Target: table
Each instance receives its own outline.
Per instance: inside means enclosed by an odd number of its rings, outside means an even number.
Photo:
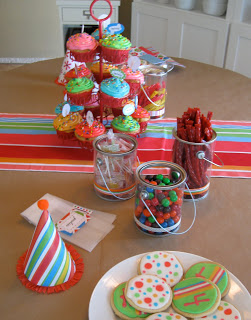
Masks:
[[[112,203],[98,198],[93,191],[93,176],[89,174],[0,171],[1,215],[0,236],[1,256],[0,280],[1,278],[0,301],[1,319],[34,319],[41,320],[63,319],[88,320],[88,307],[91,294],[98,281],[112,266],[131,256],[153,250],[173,250],[187,252],[199,255],[220,263],[233,273],[246,287],[250,292],[251,288],[250,268],[251,260],[250,238],[251,232],[250,203],[248,198],[250,194],[250,180],[244,179],[212,178],[209,197],[197,203],[197,218],[194,226],[188,233],[161,238],[152,238],[138,231],[133,222],[134,203],[133,199],[123,202]],[[17,278],[15,269],[18,258],[28,247],[35,228],[20,216],[21,212],[45,194],[49,193],[86,207],[116,214],[115,228],[91,253],[77,248],[84,260],[85,266],[84,275],[79,283],[66,292],[52,295],[39,295],[25,288]],[[250,108],[251,96],[251,80],[231,71],[183,59],[175,59],[186,66],[186,69],[176,68],[168,76],[168,105],[165,116],[170,117],[180,116],[189,107],[200,107],[203,112],[214,111],[214,119],[231,120],[251,120]],[[0,112],[23,113],[53,113],[56,105],[62,101],[62,87],[53,83],[59,73],[64,59],[59,58],[23,66],[17,69],[0,73],[0,87],[1,99]],[[183,207],[182,231],[191,224],[193,212],[193,204],[185,202]]]

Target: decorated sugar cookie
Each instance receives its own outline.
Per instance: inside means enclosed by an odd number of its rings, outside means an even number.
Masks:
[[[185,274],[184,278],[197,277],[201,277],[207,279],[208,279],[217,285],[220,290],[222,298],[223,297],[227,294],[230,286],[230,284],[228,272],[225,267],[224,267],[217,263],[213,262],[206,261],[204,262],[197,263],[190,267]]]
[[[149,320],[186,320],[188,319],[178,314],[174,313],[171,313],[163,312],[161,313],[156,313],[151,315],[146,319]]]
[[[138,274],[151,274],[160,277],[166,281],[171,287],[178,283],[181,279],[183,275],[183,270],[182,266],[178,260],[173,254],[163,251],[157,251],[153,252],[150,252],[143,256],[138,265]]]
[[[172,306],[175,311],[185,316],[185,317],[194,318],[200,317],[208,315],[216,310],[220,303],[221,297],[220,291],[214,283],[209,280],[197,277],[192,278],[184,279],[174,286],[173,291],[173,297]]]
[[[114,313],[122,319],[128,320],[132,319],[137,320],[144,318],[145,318],[150,315],[149,314],[138,310],[133,307],[126,301],[124,293],[126,282],[119,284],[114,290],[111,296],[111,305],[114,312]]]
[[[139,310],[146,312],[153,313],[163,311],[168,308],[171,303],[172,299],[172,292],[170,287],[165,280],[153,275],[139,275],[134,277],[127,281],[125,291],[125,297],[128,302],[134,307]]]
[[[207,316],[196,318],[196,320],[208,319],[209,320],[241,320],[241,316],[239,311],[231,304],[230,303],[225,301],[221,301],[219,306],[215,312]],[[151,318],[146,318],[149,319]]]

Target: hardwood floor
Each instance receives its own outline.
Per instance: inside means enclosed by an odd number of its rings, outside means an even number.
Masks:
[[[19,67],[23,65],[24,64],[9,64],[5,63],[7,64],[0,64],[0,71],[6,71],[14,69]]]

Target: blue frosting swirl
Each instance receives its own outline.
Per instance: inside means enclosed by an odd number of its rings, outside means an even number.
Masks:
[[[129,93],[130,89],[130,87],[128,83],[124,81],[119,80],[118,78],[112,77],[113,78],[109,78],[102,81],[101,84],[100,88],[102,92],[110,96],[117,98],[121,98],[125,96]]]
[[[59,104],[58,105],[55,109],[55,113],[57,114],[61,114],[62,113],[62,109],[65,104],[69,104],[70,106],[70,112],[76,112],[80,111],[84,109],[84,107],[82,106],[73,105],[66,101],[63,102]]]
[[[99,39],[99,28],[95,30],[91,35],[93,37],[98,41]],[[103,29],[103,30],[102,34],[103,38],[110,34],[110,33],[107,29]]]

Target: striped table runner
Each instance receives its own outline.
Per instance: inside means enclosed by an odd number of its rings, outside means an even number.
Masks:
[[[80,148],[77,141],[63,141],[59,140],[53,127],[53,120],[56,115],[38,114],[19,114],[1,113],[0,118],[0,170],[5,170],[71,172],[76,172],[89,173],[93,172],[93,154]],[[218,134],[215,148],[215,152],[224,163],[224,167],[220,168],[213,166],[212,173],[213,177],[251,178],[251,122],[245,121],[226,121],[214,120],[212,123],[214,129]],[[170,118],[154,121],[150,121],[148,125],[147,131],[138,138],[138,156],[141,162],[153,160],[170,160],[173,141],[172,136],[172,130],[176,123],[176,119]],[[215,157],[214,161],[219,164],[219,160]]]

